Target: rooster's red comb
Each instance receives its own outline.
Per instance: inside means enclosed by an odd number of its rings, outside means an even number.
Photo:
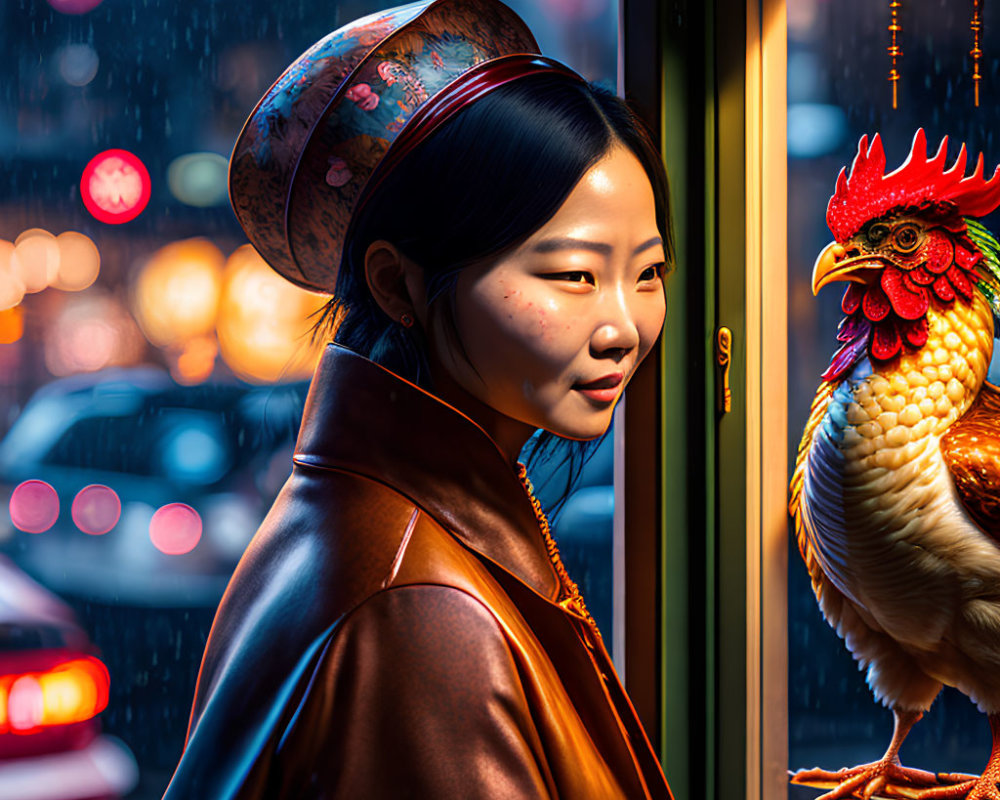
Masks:
[[[955,205],[962,216],[981,217],[1000,206],[1000,165],[989,180],[983,180],[984,159],[980,152],[973,174],[965,176],[967,153],[964,143],[953,165],[945,170],[948,137],[943,138],[935,156],[928,159],[926,136],[922,128],[915,133],[909,156],[902,165],[888,175],[884,174],[886,159],[880,136],[875,134],[869,148],[867,134],[861,137],[850,175],[842,168],[838,176],[835,193],[830,199],[827,211],[827,223],[836,240],[842,242],[857,233],[866,222],[884,215],[894,208],[921,205],[925,203],[947,201]]]

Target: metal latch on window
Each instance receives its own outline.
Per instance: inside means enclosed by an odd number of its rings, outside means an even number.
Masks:
[[[729,379],[731,360],[732,332],[728,327],[723,326],[718,329],[715,339],[715,355],[716,365],[719,372],[717,399],[717,409],[724,414],[731,411],[732,396]]]

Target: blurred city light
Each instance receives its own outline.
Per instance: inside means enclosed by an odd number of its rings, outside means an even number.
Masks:
[[[843,109],[834,105],[814,103],[795,103],[788,106],[787,115],[787,139],[789,156],[799,158],[813,158],[835,151],[847,135],[847,118]]]
[[[83,172],[80,186],[82,199],[87,209],[97,220],[110,224],[119,224],[127,222],[138,216],[147,205],[151,192],[150,176],[145,166],[139,158],[127,151],[119,149],[111,149],[98,154],[87,165]]]
[[[228,159],[216,153],[204,152],[185,154],[173,160],[168,167],[167,176],[168,187],[176,199],[185,204],[196,207],[206,207],[225,204],[228,198]]]
[[[32,675],[24,675],[14,681],[9,690],[8,701],[8,717],[10,728],[16,732],[26,732],[40,727],[44,713],[44,697],[42,689],[36,677]]]
[[[19,734],[32,734],[45,727],[68,725],[90,719],[105,709],[109,698],[109,673],[104,664],[97,658],[87,656],[63,661],[41,672],[0,675],[0,703],[6,698],[0,711],[0,735],[12,731]],[[33,798],[52,797],[49,793],[42,794],[34,793]]]
[[[807,51],[799,50],[788,54],[786,93],[789,105],[814,102],[820,99],[826,94],[826,90],[820,62],[815,53]]]
[[[225,432],[215,417],[191,414],[183,424],[175,427],[161,440],[159,456],[165,473],[177,482],[208,485],[220,479],[230,466],[229,454],[224,444]]]
[[[126,366],[135,364],[142,358],[145,348],[143,337],[131,316],[118,300],[109,295],[92,290],[84,294],[68,296],[62,310],[44,331],[45,363],[50,373],[57,376],[96,371],[107,366]]]
[[[157,549],[168,555],[180,555],[190,552],[199,542],[202,532],[202,521],[197,511],[188,505],[181,503],[173,503],[162,506],[154,513],[149,525],[150,540]]]
[[[59,73],[65,82],[73,86],[81,87],[90,83],[96,76],[99,66],[99,58],[95,49],[88,44],[69,44],[59,49],[57,56]]]
[[[807,41],[821,34],[819,23],[819,0],[799,0],[796,2],[787,4],[787,22],[789,39],[796,41]]]
[[[193,385],[201,383],[208,379],[214,370],[215,362],[219,350],[216,337],[209,335],[187,340],[170,364],[171,374],[178,383],[185,385]]]
[[[100,268],[100,255],[96,245],[87,235],[74,231],[67,231],[55,237],[59,253],[57,274],[51,284],[54,288],[66,291],[80,291],[92,285],[98,276]]]
[[[11,344],[19,341],[23,334],[23,309],[19,306],[0,311],[0,344]]]
[[[83,14],[97,7],[103,0],[48,0],[49,5],[54,9],[62,13],[76,15]]]
[[[44,481],[33,479],[22,482],[13,490],[9,503],[9,510],[12,523],[19,530],[29,533],[42,533],[50,529],[55,523],[59,514],[59,498],[54,488]]]
[[[44,699],[41,726],[67,725],[91,719],[106,708],[109,700],[110,677],[107,669],[101,661],[91,656],[66,661],[38,676]]]
[[[208,531],[208,536],[215,550],[235,562],[242,555],[254,533],[260,525],[261,519],[244,497],[236,493],[227,493],[216,496],[205,510],[205,525]]]
[[[103,535],[110,531],[117,523],[121,514],[121,502],[116,492],[108,486],[97,484],[92,484],[81,489],[74,498],[71,509],[72,520],[82,532],[92,535]]]
[[[0,310],[11,308],[19,304],[23,298],[25,291],[24,285],[14,252],[15,248],[13,243],[5,240],[0,240]]]
[[[197,238],[169,244],[157,251],[141,271],[136,286],[134,297],[134,309],[139,323],[150,342],[161,347],[175,346],[181,349],[189,340],[211,334],[215,323],[222,279],[223,253],[207,239]]]
[[[227,263],[217,326],[221,356],[235,373],[246,380],[261,382],[302,379],[311,375],[322,348],[319,343],[313,344],[310,340],[312,317],[330,298],[298,288],[275,273],[250,245],[243,245],[232,254]]]
[[[21,233],[14,241],[14,250],[10,260],[12,268],[18,273],[27,293],[39,292],[48,287],[58,274],[60,255],[59,247],[53,234],[40,228],[32,228]]]

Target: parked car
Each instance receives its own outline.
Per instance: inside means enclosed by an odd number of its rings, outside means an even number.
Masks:
[[[9,499],[16,488],[28,481],[49,486],[59,510],[52,527],[38,534],[16,530],[16,515],[6,525],[0,517],[0,545],[20,566],[60,594],[137,606],[215,607],[235,564],[291,468],[292,449],[308,385],[303,383],[258,388],[238,383],[179,386],[162,370],[146,368],[108,370],[54,381],[35,393],[0,444],[0,499]],[[89,530],[73,507],[83,489],[97,485],[120,509],[109,530]],[[186,522],[195,529],[188,544],[170,549],[150,532]],[[164,517],[165,506],[181,511]]]
[[[99,647],[113,678],[103,729],[123,738],[135,750],[141,781],[129,800],[160,798],[181,751],[200,657],[215,608],[235,565],[291,469],[291,458],[308,383],[258,387],[238,383],[180,386],[160,369],[144,368],[110,370],[56,380],[36,392],[0,443],[0,550],[71,606]],[[151,540],[151,526],[158,509],[185,508],[201,525],[201,536],[189,552],[166,553]],[[44,489],[58,506],[36,534],[14,524],[19,508],[11,493],[29,483]],[[105,527],[91,525],[73,508],[82,490],[96,485],[120,504],[120,513]],[[0,780],[0,800],[23,800],[34,795],[5,792]]]
[[[78,625],[69,607],[17,568],[10,560],[0,555],[0,798],[15,800],[87,800],[122,797],[136,785],[139,771],[130,750],[121,741],[102,734],[99,715],[108,703],[109,674],[84,630]]]

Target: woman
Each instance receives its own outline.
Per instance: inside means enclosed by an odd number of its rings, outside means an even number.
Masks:
[[[669,798],[667,783],[576,587],[566,574],[517,455],[536,428],[562,440],[588,441],[605,433],[624,386],[661,331],[665,310],[663,271],[671,256],[665,179],[661,161],[625,105],[542,56],[522,21],[496,0],[441,0],[407,6],[359,21],[322,40],[288,69],[253,113],[233,153],[230,188],[235,210],[253,243],[275,269],[295,283],[335,294],[330,315],[335,333],[314,376],[289,480],[237,569],[214,622],[200,673],[186,750],[165,798]]]

